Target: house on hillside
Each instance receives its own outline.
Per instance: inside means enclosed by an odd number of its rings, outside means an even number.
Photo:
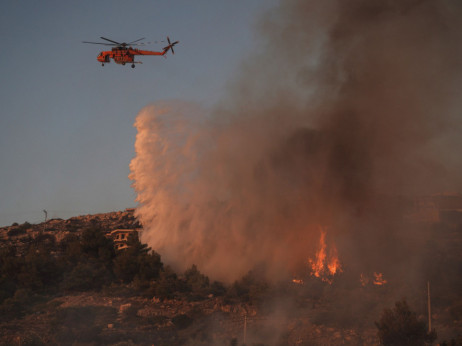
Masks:
[[[106,235],[113,240],[115,249],[118,250],[122,250],[128,248],[127,241],[132,233],[133,234],[137,235],[138,237],[142,229],[116,229],[112,231]]]

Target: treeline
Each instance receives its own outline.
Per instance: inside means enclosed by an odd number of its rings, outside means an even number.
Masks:
[[[250,273],[232,285],[226,286],[216,281],[210,282],[209,278],[201,273],[195,265],[179,275],[162,263],[160,255],[140,242],[136,234],[131,235],[127,241],[128,248],[120,251],[115,251],[112,239],[107,238],[99,228],[88,228],[79,236],[70,233],[58,243],[53,235],[41,233],[27,243],[25,249],[19,255],[17,247],[10,246],[0,250],[0,312],[1,318],[19,317],[27,313],[29,308],[34,304],[49,297],[76,292],[101,291],[109,295],[128,296],[140,295],[148,298],[201,300],[211,296],[223,296],[230,301],[237,300],[250,303],[256,302],[264,296],[268,290],[266,282],[257,275]]]

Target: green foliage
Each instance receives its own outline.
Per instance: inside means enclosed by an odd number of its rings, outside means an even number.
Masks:
[[[74,265],[78,263],[82,256],[82,249],[79,236],[75,234],[67,234],[61,241],[58,245],[58,249],[60,253],[60,258],[63,264],[67,266],[67,270],[70,270]]]
[[[110,264],[115,256],[115,252],[114,248],[113,241],[105,236],[101,230],[96,228],[89,228],[82,233],[80,244],[81,244],[81,251],[88,257],[97,258],[98,260],[107,264]]]
[[[71,271],[65,274],[61,284],[61,288],[67,291],[79,291],[100,290],[105,285],[109,284],[113,279],[112,272],[102,263],[96,260],[97,259],[91,259],[82,260],[73,267]]]
[[[375,322],[378,329],[378,334],[381,344],[386,345],[403,345],[416,346],[425,345],[426,342],[431,342],[436,339],[436,333],[434,330],[430,333],[427,332],[427,327],[425,322],[417,320],[416,313],[411,311],[406,301],[404,300],[395,303],[395,307],[392,309],[385,309],[382,315],[380,322]]]
[[[11,228],[7,233],[8,236],[10,237],[17,236],[23,234],[25,234],[27,229],[29,229],[33,226],[30,223],[26,222],[24,224],[20,225],[19,225],[16,223],[11,224],[13,225],[11,226],[15,228]]]
[[[210,286],[210,293],[218,297],[218,296],[222,296],[226,294],[226,288],[223,283],[222,283],[218,281],[214,281]]]
[[[191,298],[194,300],[198,300],[206,298],[210,291],[210,287],[209,278],[201,273],[193,263],[191,268],[187,269],[184,274],[184,277],[186,282],[187,288],[191,293]]]
[[[60,280],[62,271],[59,263],[53,255],[51,255],[50,250],[54,243],[54,237],[50,238],[46,237],[47,241],[43,243],[37,242],[32,243],[24,257],[24,261],[22,264],[17,277],[18,284],[19,286],[35,290],[41,290],[46,289],[55,284]]]
[[[13,296],[15,291],[17,287],[17,273],[20,271],[22,263],[22,259],[16,256],[16,249],[13,247],[9,247],[0,250],[0,304],[6,299]]]
[[[114,260],[114,272],[117,279],[124,283],[128,283],[136,280],[139,286],[149,286],[149,281],[158,278],[163,265],[161,261],[160,255],[148,248],[146,244],[142,244],[139,240],[137,233],[132,233],[129,237],[127,241],[128,248],[125,249],[119,252]]]
[[[41,297],[35,294],[29,289],[17,289],[12,297],[5,299],[0,307],[0,318],[8,320],[8,319],[21,317],[31,311],[33,305],[41,300]]]
[[[186,286],[184,281],[180,280],[176,274],[169,265],[167,266],[160,272],[158,280],[150,286],[151,295],[155,296],[161,299],[173,299],[178,292],[186,292],[187,290]]]
[[[72,234],[65,237],[59,245],[62,255],[61,259],[66,270],[61,284],[61,288],[68,291],[100,290],[105,285],[109,285],[112,281],[114,277],[112,268],[115,252],[112,240],[107,238],[102,231],[96,228],[89,228],[82,233],[81,237]]]
[[[261,302],[267,295],[270,287],[266,280],[258,273],[253,271],[249,271],[241,280],[235,282],[228,290],[225,296],[227,300],[237,300],[248,303],[257,304]]]

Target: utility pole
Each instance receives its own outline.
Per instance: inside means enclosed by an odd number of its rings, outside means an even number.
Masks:
[[[431,306],[430,289],[430,284],[428,280],[427,282],[427,297],[428,315],[428,329],[429,333],[430,333],[432,329],[431,326]]]
[[[247,312],[244,316],[244,346],[246,343],[246,333],[247,325],[246,327],[247,323]]]

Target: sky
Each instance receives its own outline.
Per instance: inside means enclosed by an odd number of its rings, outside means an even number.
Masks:
[[[32,1],[3,0],[0,4],[0,33],[4,50],[0,57],[0,74],[2,78],[0,97],[0,226],[26,222],[35,223],[43,221],[47,210],[49,218],[68,218],[73,216],[121,210],[136,206],[135,193],[128,178],[130,161],[134,156],[135,129],[133,125],[137,112],[152,102],[177,99],[194,102],[205,107],[212,106],[222,98],[229,82],[248,54],[258,46],[255,30],[259,16],[276,4],[277,0],[214,0],[86,1]],[[100,41],[100,35],[119,42],[130,42],[145,36],[146,41],[164,40],[168,34],[171,39],[181,41],[175,48],[175,54],[167,57],[139,57],[142,62],[134,69],[111,62],[103,67],[95,60],[98,53],[108,47],[82,43],[82,41]],[[160,43],[145,48],[160,51],[165,44]]]

